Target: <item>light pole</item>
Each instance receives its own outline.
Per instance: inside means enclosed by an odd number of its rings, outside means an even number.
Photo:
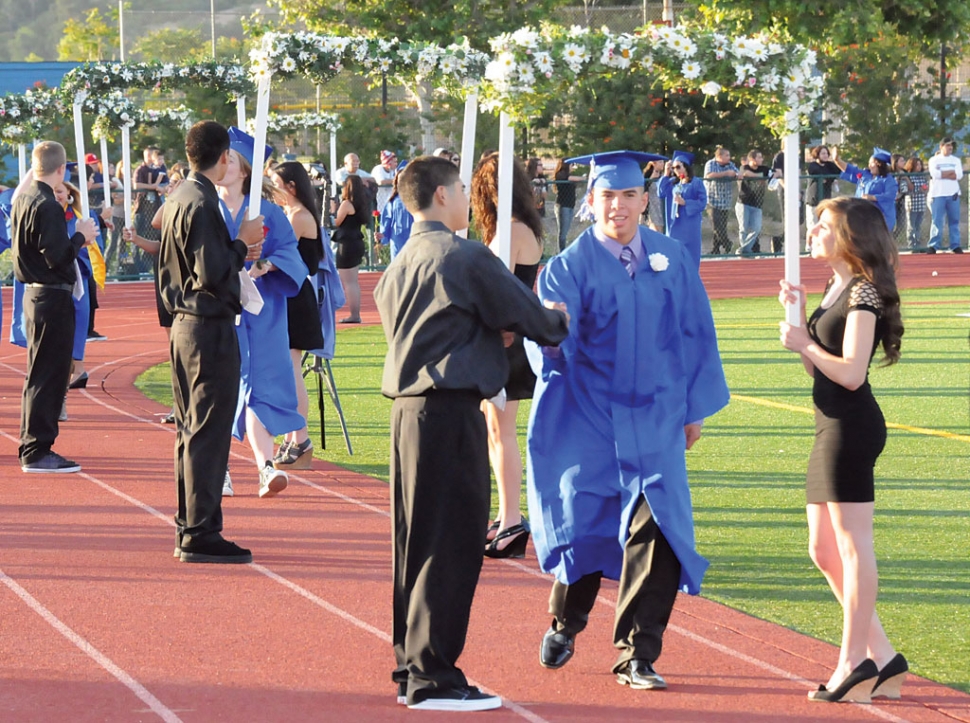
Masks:
[[[215,0],[210,0],[210,25],[211,43],[212,57],[214,61],[216,58],[216,39],[215,16]]]

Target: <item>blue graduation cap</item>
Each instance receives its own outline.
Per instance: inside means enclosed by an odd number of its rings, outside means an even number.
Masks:
[[[607,188],[613,190],[620,190],[637,187],[642,189],[644,181],[641,165],[653,161],[667,161],[666,157],[650,153],[622,150],[588,155],[566,159],[565,162],[591,166],[587,192],[594,187]]]
[[[673,153],[672,161],[681,163],[686,166],[692,166],[695,157],[694,154],[686,151],[678,150]]]
[[[887,164],[891,163],[892,157],[890,152],[884,149],[878,147],[874,147],[872,157],[879,161]]]
[[[63,182],[70,182],[72,177],[77,172],[78,162],[69,162],[65,164],[65,168]]]
[[[273,147],[269,145],[265,146],[265,151],[258,163],[254,163],[254,151],[255,141],[254,137],[248,134],[233,125],[228,130],[230,138],[230,148],[238,153],[247,160],[251,167],[257,166],[261,169],[266,159],[270,157],[274,151]]]

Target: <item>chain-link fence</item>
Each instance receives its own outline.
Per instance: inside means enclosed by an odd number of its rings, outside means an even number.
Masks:
[[[751,256],[783,253],[784,230],[783,209],[785,188],[766,179],[749,178],[742,181],[731,179],[707,179],[708,201],[701,224],[702,254],[709,257],[738,255],[742,245]],[[899,251],[925,251],[930,237],[932,220],[928,187],[928,173],[894,174],[901,191],[895,203],[896,219],[894,234]],[[802,249],[808,224],[816,219],[814,206],[804,202],[813,199],[811,186],[820,182],[831,182],[827,196],[855,196],[856,185],[837,176],[803,176],[799,179],[799,218]],[[590,224],[571,217],[582,202],[585,184],[569,181],[550,181],[547,207],[554,205],[560,188],[567,198],[576,200],[565,237],[566,246]],[[648,209],[642,221],[662,232],[665,228],[663,204],[657,193],[657,182],[648,183]],[[546,228],[546,252],[553,255],[559,251],[560,225],[556,222],[561,213],[557,210],[555,214],[548,214],[544,220]],[[961,179],[960,214],[961,242],[966,249],[968,240],[968,176]],[[940,249],[950,248],[948,232],[944,231]],[[761,210],[760,226],[751,212],[752,208]]]

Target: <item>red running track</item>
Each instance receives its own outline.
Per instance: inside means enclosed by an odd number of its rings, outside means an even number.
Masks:
[[[72,393],[57,449],[85,465],[81,475],[29,476],[21,474],[16,458],[24,352],[3,340],[0,350],[0,721],[344,721],[413,719],[418,715],[395,704],[395,689],[390,682],[390,538],[386,484],[318,460],[279,497],[260,501],[248,447],[233,443],[236,497],[225,501],[227,535],[253,549],[256,563],[249,566],[184,565],[173,559],[172,429],[157,422],[166,410],[142,396],[131,383],[143,369],[167,359],[166,339],[156,323],[149,284],[118,284],[104,291],[97,326],[109,340],[88,346],[89,389]],[[926,680],[910,678],[901,701],[837,706],[807,702],[806,692],[828,676],[838,652],[831,646],[700,598],[679,598],[659,667],[670,683],[668,692],[635,692],[616,684],[609,670],[615,655],[610,643],[615,585],[606,585],[573,661],[561,671],[542,670],[537,661],[538,642],[548,623],[546,606],[549,584],[531,556],[522,562],[486,561],[461,666],[474,682],[503,696],[506,707],[486,715],[492,720],[564,721],[613,720],[718,721],[824,720],[922,722],[970,721],[970,696]],[[703,264],[705,282],[718,295],[774,294],[780,261],[739,260]],[[900,281],[944,278],[946,284],[970,284],[970,262],[943,256],[938,278],[916,269],[925,259],[905,260]],[[365,301],[377,275],[362,275]],[[364,322],[376,320],[372,304],[364,307]]]

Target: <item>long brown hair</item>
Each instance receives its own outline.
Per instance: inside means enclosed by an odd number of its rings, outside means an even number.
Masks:
[[[343,185],[341,198],[351,202],[358,218],[366,218],[370,210],[367,206],[367,194],[366,194],[363,180],[357,174],[349,174]]]
[[[882,318],[884,322],[884,332],[882,338],[884,357],[881,361],[882,365],[887,366],[899,361],[902,336],[904,332],[900,309],[900,298],[896,284],[895,273],[898,260],[898,251],[892,234],[889,230],[882,213],[876,204],[862,198],[840,197],[824,200],[817,205],[817,212],[820,217],[825,211],[829,211],[833,220],[833,230],[835,237],[835,253],[845,261],[853,275],[863,278],[874,286],[882,302]]]
[[[475,226],[483,242],[488,245],[495,239],[497,224],[498,184],[498,154],[494,152],[480,161],[473,174],[471,186],[471,206]],[[516,158],[513,163],[512,206],[512,217],[530,228],[540,245],[543,237],[543,223],[535,204],[531,182],[521,162]]]

